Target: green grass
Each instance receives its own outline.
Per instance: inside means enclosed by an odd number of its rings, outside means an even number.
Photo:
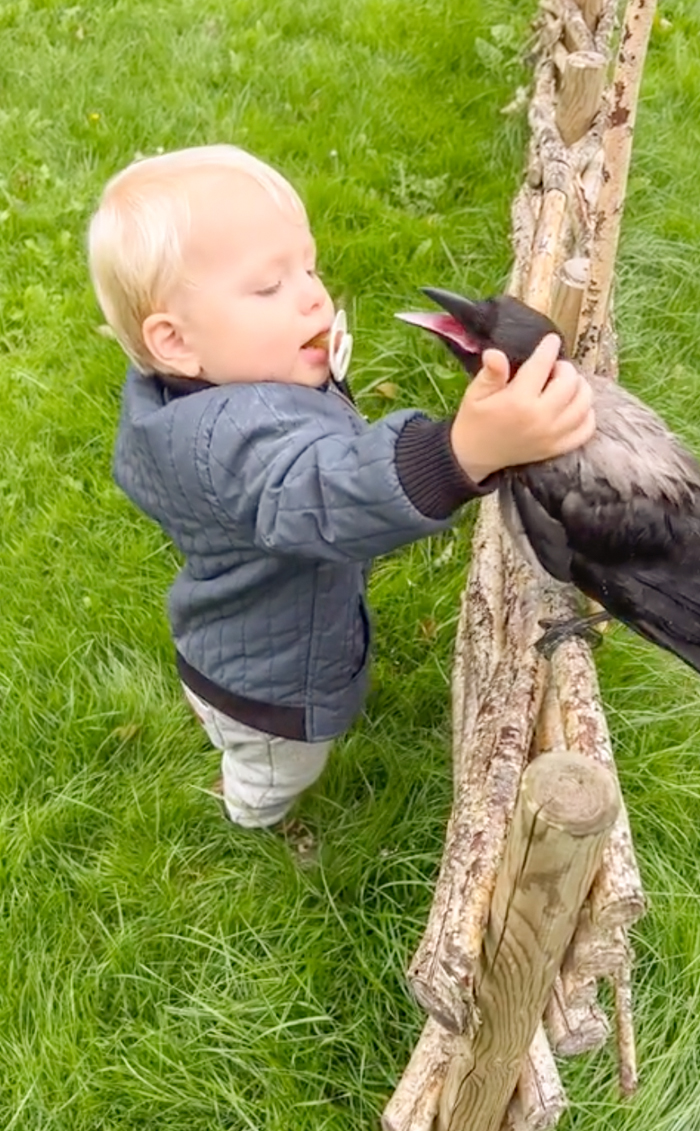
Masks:
[[[328,286],[350,309],[356,339],[355,386],[368,415],[415,403],[436,414],[455,408],[461,382],[435,347],[392,319],[425,282],[485,293],[503,285],[509,270],[509,204],[520,180],[526,133],[524,120],[499,114],[527,74],[519,61],[535,0],[268,0],[129,0],[70,7],[48,0],[4,0],[0,13],[0,462],[3,507],[0,648],[0,1125],[7,1131],[211,1131],[334,1131],[373,1128],[417,1037],[423,1017],[406,989],[404,970],[426,920],[450,802],[448,683],[453,632],[468,554],[469,509],[457,531],[381,561],[371,582],[377,629],[374,687],[367,711],[299,810],[317,840],[317,855],[307,862],[279,836],[229,828],[207,793],[218,762],[180,699],[162,601],[177,561],[158,531],[137,515],[111,483],[110,462],[124,365],[116,345],[100,336],[83,253],[85,224],[106,178],[140,152],[217,140],[238,141],[283,168],[307,198]],[[617,628],[597,655],[617,757],[651,909],[634,934],[641,1093],[631,1105],[617,1102],[610,1050],[563,1067],[572,1105],[561,1131],[695,1131],[700,1094],[696,1016],[700,997],[700,694],[696,675]],[[623,381],[648,399],[700,452],[700,210],[697,206],[700,85],[698,0],[663,5],[672,27],[656,31],[647,63],[620,255],[616,299]],[[375,390],[389,377],[400,385],[391,406]]]

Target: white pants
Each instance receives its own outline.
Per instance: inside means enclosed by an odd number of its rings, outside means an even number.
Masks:
[[[311,743],[269,735],[235,720],[205,702],[183,684],[184,693],[214,746],[222,751],[222,766],[224,802],[230,819],[238,825],[249,828],[270,826],[280,821],[302,791],[319,777],[325,765],[332,741]]]

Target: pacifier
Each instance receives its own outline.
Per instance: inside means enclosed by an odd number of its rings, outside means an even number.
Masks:
[[[353,338],[347,331],[347,316],[343,309],[337,311],[330,329],[317,334],[307,343],[307,347],[322,348],[328,350],[328,362],[331,375],[336,383],[340,383],[345,379],[349,366],[352,352]]]
[[[336,312],[329,334],[329,368],[332,376],[336,383],[343,383],[348,371],[352,353],[353,337],[347,330],[347,319],[346,312],[341,309]]]

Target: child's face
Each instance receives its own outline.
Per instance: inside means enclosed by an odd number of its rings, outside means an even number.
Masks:
[[[315,272],[316,248],[305,219],[286,200],[278,204],[268,191],[251,178],[235,171],[195,187],[191,198],[192,226],[184,251],[185,280],[170,296],[168,315],[152,315],[152,319],[166,319],[167,326],[160,325],[160,356],[171,350],[168,369],[221,384],[248,381],[273,381],[319,386],[329,378],[328,357],[324,349],[304,347],[311,338],[330,327],[334,315],[333,302]]]

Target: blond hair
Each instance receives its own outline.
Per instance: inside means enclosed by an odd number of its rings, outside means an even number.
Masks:
[[[152,371],[156,364],[143,340],[142,325],[149,314],[158,312],[171,287],[183,277],[183,250],[191,225],[190,192],[193,178],[205,171],[215,174],[233,170],[253,178],[281,205],[290,205],[305,218],[304,205],[291,184],[276,170],[248,152],[232,145],[224,144],[189,148],[133,162],[109,181],[89,227],[88,246],[90,272],[97,297],[106,319],[126,353],[142,372]]]

